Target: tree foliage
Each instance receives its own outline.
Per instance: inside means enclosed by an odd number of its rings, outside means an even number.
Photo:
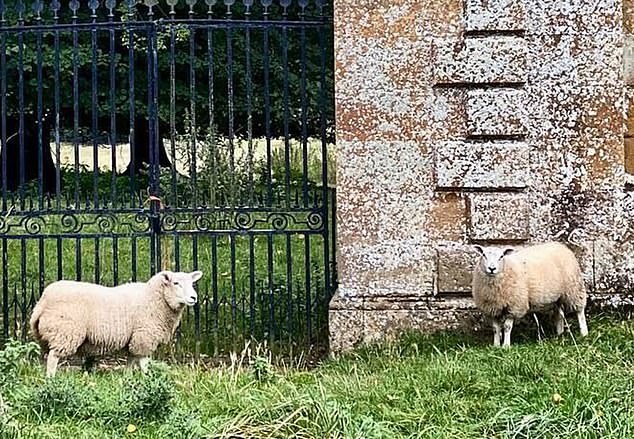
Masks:
[[[76,118],[80,128],[90,133],[94,111],[97,118],[99,135],[111,131],[110,118],[115,113],[118,133],[126,135],[129,127],[131,101],[137,117],[148,118],[148,86],[149,72],[148,41],[153,39],[157,51],[158,93],[158,114],[162,131],[169,131],[171,124],[177,132],[184,132],[185,111],[194,116],[197,127],[213,126],[219,134],[247,137],[250,119],[254,138],[269,134],[274,137],[287,133],[292,137],[319,136],[323,127],[332,139],[334,126],[332,34],[330,25],[318,26],[282,26],[280,11],[272,11],[267,26],[246,28],[239,5],[235,5],[232,25],[218,21],[212,26],[156,20],[170,17],[162,8],[155,9],[154,24],[140,24],[146,7],[140,6],[131,26],[126,6],[119,5],[112,18],[116,31],[101,26],[95,32],[89,27],[4,32],[0,42],[5,48],[6,113],[11,117],[21,111],[37,113],[40,90],[43,111],[51,113],[59,105],[62,130],[73,130]],[[7,26],[16,22],[15,0],[5,1]],[[72,22],[71,11],[62,8],[59,13],[59,23]],[[90,13],[83,4],[77,22],[90,22]],[[27,8],[24,16],[26,25],[36,24],[32,10]],[[97,9],[97,22],[108,21],[107,9]],[[51,11],[46,7],[41,22],[51,23]],[[224,4],[216,5],[219,17],[226,11]],[[176,9],[177,15],[186,15],[185,4]],[[297,17],[299,9],[290,7],[287,14]],[[268,52],[264,49],[268,38]],[[268,71],[268,88],[265,77]],[[268,92],[268,112],[266,102]]]

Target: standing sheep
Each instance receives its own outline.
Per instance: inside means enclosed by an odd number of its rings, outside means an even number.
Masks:
[[[587,298],[579,264],[572,251],[562,244],[551,242],[516,251],[511,248],[502,249],[493,247],[484,249],[475,245],[480,257],[473,270],[472,293],[476,305],[492,322],[494,334],[494,345],[499,347],[502,329],[504,333],[503,347],[510,347],[511,333],[514,322],[521,319],[529,312],[555,311],[555,321],[557,336],[564,332],[564,316],[566,312],[575,312],[578,320],[581,336],[586,336],[588,331],[584,312]]]
[[[77,353],[87,356],[100,355],[125,350],[128,354],[128,365],[136,363],[145,371],[151,355],[159,345],[170,341],[180,321],[185,306],[193,306],[197,301],[197,294],[192,284],[202,277],[200,270],[190,273],[161,271],[144,283],[129,283],[114,287],[106,287],[89,283],[62,280],[53,283],[46,287],[34,309],[30,321],[32,335],[48,353],[47,364],[47,375],[54,376],[59,359],[67,358]]]

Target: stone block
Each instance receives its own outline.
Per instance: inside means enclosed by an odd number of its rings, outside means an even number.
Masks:
[[[416,17],[416,22],[413,28],[419,36],[424,35],[425,37],[436,36],[457,36],[462,33],[464,25],[464,0],[427,0],[423,2],[416,0],[407,0],[418,9],[418,13]],[[370,8],[376,8],[377,1],[370,1]],[[394,1],[385,2],[394,10]],[[354,0],[353,4],[358,3]],[[388,14],[391,14],[391,10]]]
[[[456,88],[449,87],[445,88],[436,88],[431,95],[427,106],[425,110],[425,116],[429,122],[430,129],[428,133],[432,142],[434,143],[451,140],[458,140],[463,139],[468,136],[467,129],[466,100],[467,90],[462,88]]]
[[[482,320],[480,314],[476,309],[471,298],[446,297],[441,300],[430,299],[423,301],[392,301],[388,303],[384,301],[369,301],[364,304],[366,308],[364,342],[369,343],[386,340],[394,339],[404,332],[413,330],[425,333],[431,333],[439,330],[472,331],[481,329]]]
[[[529,184],[530,166],[528,145],[523,142],[462,142],[456,141],[443,143],[437,146],[435,157],[435,168],[437,188],[454,189],[487,189],[524,188]]]
[[[616,293],[620,294],[627,293],[631,294],[634,293],[634,244],[631,242],[615,242],[610,240],[598,239],[593,244],[594,278],[594,289],[603,293]]]
[[[594,1],[582,0],[532,0],[525,2],[526,8],[526,15],[527,31],[532,34],[560,34],[565,33],[572,34],[576,33],[587,35],[589,39],[594,35],[606,29],[620,29],[623,20],[622,7],[622,2],[613,0],[598,0]]]
[[[369,296],[396,297],[406,297],[429,295],[433,294],[435,271],[435,251],[423,237],[417,237],[408,240],[395,238],[372,245],[350,242],[341,243],[338,248],[338,272],[341,290],[348,292],[350,296],[362,297]]]
[[[473,267],[477,254],[468,247],[460,248],[441,248],[438,249],[437,276],[437,289],[439,294],[448,293],[470,293]]]
[[[526,107],[527,97],[525,91],[512,89],[483,89],[481,90],[470,90],[467,94],[467,126],[468,134],[472,136],[487,136],[520,135],[526,134]]]
[[[504,193],[488,193],[486,194],[472,194],[469,199],[470,223],[470,239],[478,241],[520,241],[529,239],[529,206],[526,194]]]
[[[431,333],[438,330],[473,331],[478,326],[477,313],[472,310],[435,310],[431,307],[426,310],[406,310],[400,309],[376,311],[367,313],[367,322],[363,342],[367,344],[396,339],[405,332],[412,331],[418,331],[424,333]]]
[[[634,243],[634,221],[631,220],[634,218],[634,192],[629,187],[625,190],[617,190],[614,197],[614,203],[612,221],[613,228],[619,232],[612,234],[612,239],[621,242],[629,242]],[[629,184],[634,185],[634,179],[630,178]],[[632,253],[632,257],[634,257],[634,253]]]
[[[624,124],[624,96],[622,84],[618,86],[587,86],[574,83],[566,84],[545,82],[541,84],[533,84],[529,86],[529,101],[526,105],[534,112],[528,120],[529,130],[533,138],[560,139],[572,137],[597,138],[602,138],[623,132]]]
[[[523,30],[525,26],[525,9],[523,0],[466,0],[465,15],[465,28],[469,31],[512,30]]]
[[[433,70],[432,65],[420,62],[421,59],[429,59],[432,55],[432,41],[417,38],[389,40],[379,38],[364,41],[356,37],[347,44],[363,46],[363,50],[348,50],[350,46],[343,47],[337,52],[335,78],[339,88],[335,98],[338,139],[367,141],[378,140],[409,140],[416,139],[427,129],[426,106],[428,97],[426,90],[432,80]]]
[[[584,33],[532,35],[530,37],[531,43],[528,50],[529,64],[531,68],[529,74],[530,82],[540,87],[540,82],[558,83],[573,88],[582,85],[605,86],[617,84],[621,85],[623,74],[623,61],[624,49],[621,35],[611,29],[605,29],[595,35],[590,36]]]
[[[533,178],[532,187],[546,193],[560,190],[565,187],[574,188],[579,191],[596,190],[602,190],[617,187],[624,187],[624,138],[615,133],[602,137],[579,136],[575,137],[548,138],[541,140],[534,140],[531,155],[531,174]]]
[[[329,338],[330,350],[333,352],[342,352],[349,351],[362,342],[364,330],[364,310],[355,310],[335,309],[331,308],[329,311]]]
[[[428,228],[431,238],[438,240],[462,241],[466,239],[467,222],[466,194],[451,192],[439,192],[434,194],[430,202],[430,220],[428,224]]]
[[[624,170],[624,166],[626,162],[622,146],[624,142],[614,136],[611,136],[604,139],[594,139],[584,146],[579,145],[581,151],[580,156],[584,162],[583,167],[586,173],[587,187],[597,190],[603,190],[613,188],[623,188],[625,181]]]
[[[464,7],[463,0],[427,0],[423,2],[416,0],[400,0],[382,1],[358,0],[339,0],[331,4],[334,8],[335,37],[348,42],[353,38],[358,37],[363,40],[367,41],[380,39],[397,40],[402,37],[410,38],[446,35],[457,35],[461,33],[463,26]]]
[[[434,77],[436,84],[460,84],[467,83],[484,84],[507,83],[524,83],[527,78],[527,43],[524,38],[511,36],[493,36],[485,38],[468,37],[463,40],[453,39],[436,39],[436,59],[432,60],[434,64]]]
[[[406,239],[426,228],[425,218],[418,213],[424,210],[428,199],[425,195],[433,189],[433,155],[421,150],[421,146],[418,142],[346,141],[337,141],[338,153],[346,159],[339,161],[337,174],[338,186],[341,190],[338,195],[338,215],[343,221],[339,224],[338,237],[345,243],[360,240],[364,243],[401,238]]]
[[[329,313],[330,351],[334,354],[346,352],[363,343],[392,340],[404,332],[413,330],[427,333],[448,330],[473,332],[482,329],[482,317],[475,307],[471,298],[446,297],[441,300],[432,298],[421,300],[402,300],[391,298],[369,298],[361,302],[345,300],[337,293],[331,302]]]
[[[568,188],[564,190],[555,191],[544,196],[550,199],[540,201],[544,205],[549,204],[549,208],[544,212],[532,212],[536,217],[545,213],[550,215],[549,225],[554,236],[561,236],[564,240],[568,236],[573,235],[573,241],[591,241],[598,238],[613,240],[620,240],[625,238],[631,218],[623,222],[620,215],[624,208],[622,197],[623,191],[619,189],[596,190],[576,190]]]

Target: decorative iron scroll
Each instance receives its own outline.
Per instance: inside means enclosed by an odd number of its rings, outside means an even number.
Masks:
[[[150,231],[151,219],[148,211],[139,211],[141,212],[122,213],[115,214],[106,212],[102,213],[85,213],[37,214],[0,216],[0,235],[18,235],[34,236],[50,234],[59,235],[96,234],[113,235],[142,234]]]
[[[279,212],[273,212],[264,216],[260,214],[249,212],[241,212],[236,214],[234,219],[236,229],[241,230],[268,229],[272,229],[276,231],[282,231],[300,229],[306,229],[310,231],[320,231],[323,225],[322,211],[313,211],[299,215],[297,213]]]
[[[312,211],[282,212],[250,211],[239,211],[171,212],[161,212],[159,217],[160,232],[212,232],[234,230],[241,232],[269,230],[279,232],[318,232],[323,230],[323,213],[319,210]],[[150,233],[152,220],[149,210],[126,213],[83,213],[36,214],[0,216],[0,234],[13,236],[66,235],[91,234],[120,235]]]
[[[160,218],[161,232],[214,232],[232,230],[240,232],[272,230],[278,232],[317,232],[323,229],[323,218],[322,211],[313,211],[279,212],[253,211],[243,211],[233,212],[229,211],[211,212],[162,212]]]

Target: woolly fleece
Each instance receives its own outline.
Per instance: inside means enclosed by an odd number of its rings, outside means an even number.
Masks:
[[[159,345],[170,341],[180,321],[185,306],[195,304],[198,298],[192,284],[202,276],[201,272],[188,273],[163,271],[155,275],[146,282],[129,283],[114,287],[106,287],[90,283],[61,280],[50,284],[43,292],[42,296],[34,308],[30,323],[33,337],[42,345],[43,349],[58,358],[66,358],[77,353],[88,356],[127,351],[133,358],[149,358]]]

